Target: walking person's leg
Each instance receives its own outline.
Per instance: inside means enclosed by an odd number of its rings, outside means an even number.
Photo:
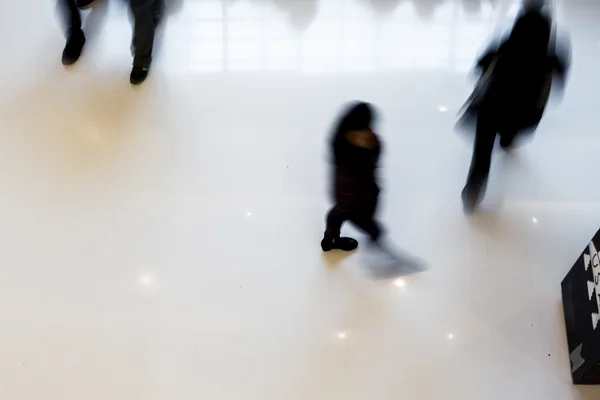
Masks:
[[[72,65],[80,58],[83,47],[85,43],[85,36],[82,30],[82,22],[80,12],[75,0],[58,0],[58,8],[61,15],[66,40],[66,44],[62,56],[62,63],[65,65]]]
[[[341,232],[341,228],[344,222],[349,219],[349,214],[343,207],[337,204],[328,212],[326,219],[326,230],[321,244],[322,250],[326,252],[334,249],[338,249],[346,251],[350,251],[356,249],[359,243],[355,239],[347,237],[340,237]]]
[[[491,164],[491,158],[496,135],[494,126],[489,119],[483,116],[478,117],[474,146],[471,164],[466,184],[462,192],[462,199],[465,212],[470,213],[474,211],[481,201],[484,195]]]
[[[140,84],[147,78],[152,61],[152,53],[153,49],[156,25],[158,21],[159,14],[162,10],[161,3],[164,0],[130,0],[130,4],[133,23],[132,53],[134,58],[133,63],[133,68],[130,77],[131,84]]]

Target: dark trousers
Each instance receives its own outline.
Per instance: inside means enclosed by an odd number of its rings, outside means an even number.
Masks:
[[[132,51],[134,58],[134,65],[143,65],[151,62],[155,31],[155,24],[163,9],[163,4],[164,0],[129,0],[130,9],[133,19],[133,28]],[[74,0],[58,0],[59,9],[63,17],[67,37],[82,28],[81,14]]]
[[[381,227],[374,218],[375,206],[362,208],[356,207],[352,207],[352,209],[336,204],[329,212],[326,219],[326,229],[325,236],[333,238],[339,238],[342,226],[345,221],[350,221],[360,229],[369,235],[373,241],[377,241],[382,233]]]
[[[505,129],[498,132],[496,125],[489,119],[484,116],[479,116],[477,120],[477,124],[472,157],[470,168],[465,188],[472,194],[479,195],[485,188],[489,174],[493,149],[497,134],[501,135],[501,144],[504,146],[511,146],[517,134],[517,130],[509,129]]]
[[[133,18],[133,35],[131,51],[134,57],[134,65],[142,65],[149,64],[152,59],[152,53],[156,26],[164,8],[163,0],[130,0],[131,11]]]
[[[74,0],[58,0],[58,7],[64,26],[65,30],[65,34],[68,38],[75,30],[75,32],[81,29],[82,23],[80,12]]]

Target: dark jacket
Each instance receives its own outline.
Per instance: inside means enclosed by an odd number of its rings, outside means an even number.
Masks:
[[[376,174],[382,144],[375,134],[375,145],[370,148],[364,148],[353,145],[347,139],[346,134],[351,131],[368,130],[372,132],[372,126],[374,118],[374,109],[367,103],[354,103],[342,114],[333,131],[330,144],[331,148],[333,169],[333,196],[336,203],[352,212],[364,212],[369,209],[374,209],[377,202],[379,191]]]
[[[495,125],[498,132],[509,130],[518,132],[535,126],[539,123],[548,100],[554,75],[565,77],[567,69],[567,60],[559,57],[556,52],[555,39],[551,17],[538,7],[530,7],[525,9],[517,19],[509,35],[499,46],[490,48],[477,62],[477,67],[482,76],[464,108],[463,122],[473,122],[480,117],[486,118]]]

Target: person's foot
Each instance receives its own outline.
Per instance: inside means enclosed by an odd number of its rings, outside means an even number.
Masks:
[[[466,215],[470,215],[474,213],[474,212],[481,202],[482,198],[482,191],[473,187],[466,186],[463,190],[461,194],[463,205],[463,210]]]
[[[77,0],[75,1],[78,8],[83,10],[91,7],[96,1],[97,0]]]
[[[355,239],[347,237],[335,238],[325,236],[321,242],[321,247],[324,252],[327,252],[331,250],[337,249],[345,251],[350,251],[354,250],[358,247],[358,243]]]
[[[515,137],[513,136],[502,136],[501,134],[500,139],[500,145],[504,150],[509,151],[513,149],[514,145],[514,141]]]
[[[148,63],[143,64],[139,65],[134,65],[130,75],[130,83],[134,85],[138,85],[145,81],[149,73],[150,65],[149,61]]]
[[[62,55],[62,61],[63,65],[71,65],[78,61],[81,55],[82,51],[84,45],[86,40],[83,31],[79,29],[70,34],[68,38],[64,49]]]

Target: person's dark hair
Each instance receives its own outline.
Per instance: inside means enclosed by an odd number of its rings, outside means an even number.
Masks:
[[[522,13],[518,16],[512,29],[507,43],[512,50],[518,55],[528,58],[537,57],[541,56],[542,52],[547,53],[552,33],[552,21],[550,16],[540,8],[534,4],[529,5],[526,5]]]
[[[343,113],[334,132],[334,139],[349,131],[354,130],[370,129],[375,117],[375,112],[373,107],[369,103],[363,102],[352,102]]]
[[[348,145],[344,135],[350,131],[371,129],[373,123],[376,117],[376,113],[374,108],[370,103],[356,101],[348,105],[345,110],[341,115],[332,133],[331,144],[334,156],[334,162],[339,161],[340,157],[344,152]]]

